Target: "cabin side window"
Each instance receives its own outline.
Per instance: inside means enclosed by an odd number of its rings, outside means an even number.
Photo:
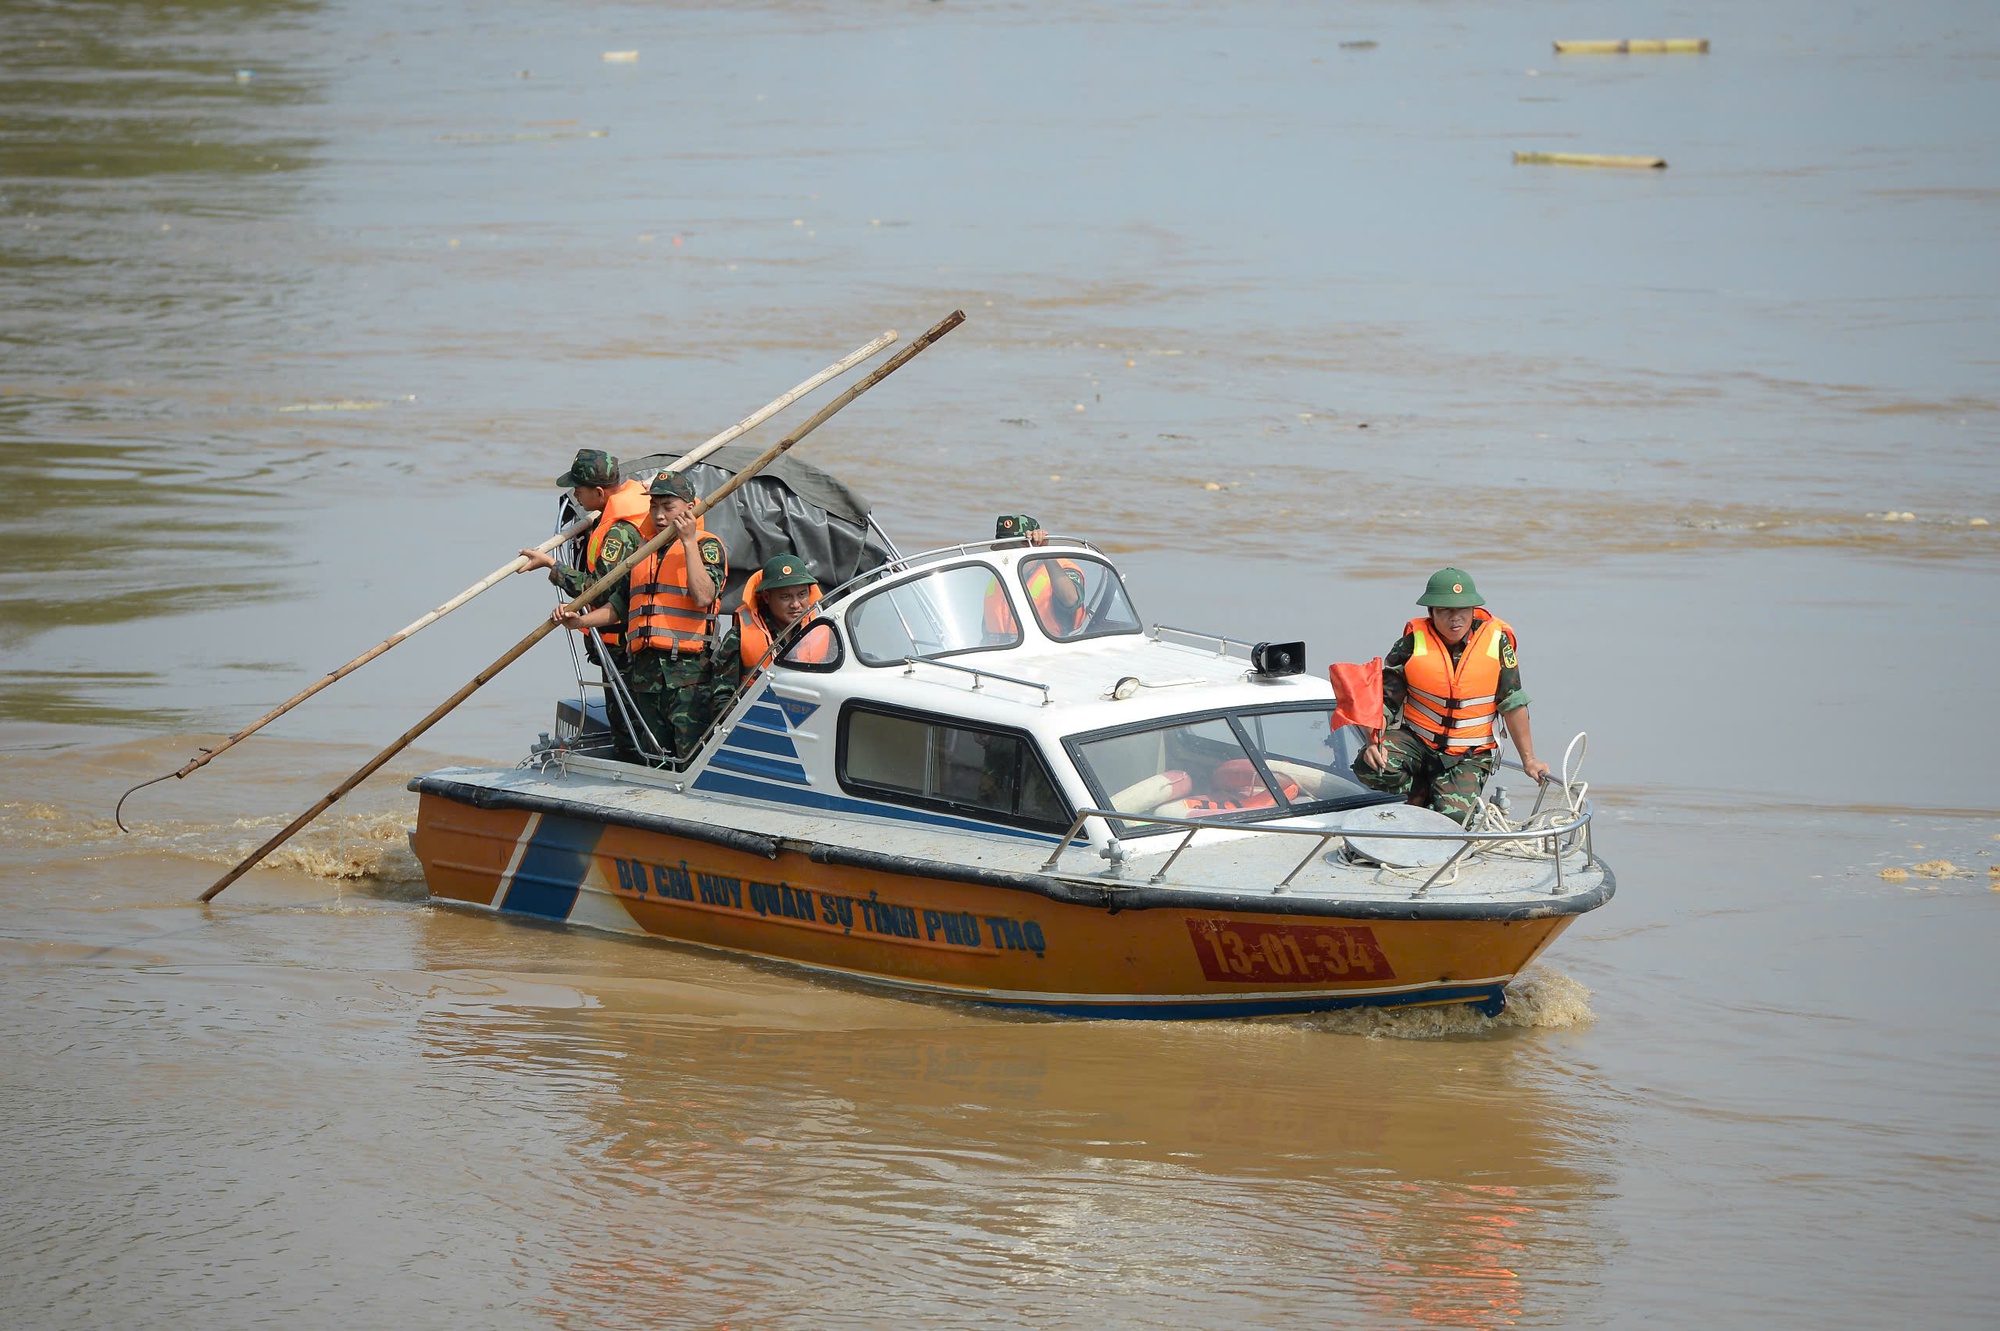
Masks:
[[[784,667],[809,671],[828,672],[838,669],[844,656],[839,636],[830,620],[816,619],[806,624],[777,657],[778,664]]]
[[[995,570],[984,564],[965,564],[939,570],[863,597],[846,616],[847,633],[861,662],[872,667],[901,665],[911,657],[939,657],[955,653],[1017,646],[1022,640],[1022,630],[1010,599]]]
[[[1052,829],[1066,828],[1072,816],[1032,740],[1028,736],[927,716],[854,705],[844,714],[839,740],[839,779],[849,791],[898,803],[937,808],[988,820]]]
[[[1057,642],[1074,641],[1103,635],[1140,632],[1141,624],[1114,569],[1100,560],[1070,553],[1022,558],[1017,569],[1021,590],[1043,633]]]

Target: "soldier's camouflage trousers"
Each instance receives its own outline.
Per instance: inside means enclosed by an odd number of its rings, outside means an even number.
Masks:
[[[1407,796],[1415,792],[1423,797],[1417,801],[1467,826],[1477,808],[1478,796],[1497,764],[1497,749],[1453,758],[1433,750],[1413,732],[1400,726],[1385,733],[1383,744],[1386,754],[1385,766],[1379,772],[1358,758],[1353,769],[1359,782],[1378,791]]]
[[[707,658],[699,655],[672,662],[653,654],[645,654],[648,658],[635,663],[627,672],[627,686],[639,717],[656,740],[674,756],[684,758],[691,755],[715,715],[716,691],[710,679]]]

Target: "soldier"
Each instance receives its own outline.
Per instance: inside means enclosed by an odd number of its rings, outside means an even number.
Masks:
[[[691,481],[678,473],[662,472],[650,486],[650,518],[657,531],[675,530],[676,539],[637,564],[601,605],[576,613],[559,606],[553,616],[558,623],[577,630],[623,625],[627,662],[625,680],[641,719],[673,757],[689,759],[711,721],[715,699],[714,678],[719,633],[718,603],[727,576],[726,553],[720,539],[708,531],[692,509],[696,497]]]
[[[1418,604],[1428,609],[1427,616],[1412,619],[1384,659],[1382,672],[1385,730],[1382,740],[1364,747],[1353,768],[1358,780],[1376,790],[1408,796],[1411,803],[1427,805],[1468,826],[1499,755],[1493,722],[1503,720],[1527,774],[1539,781],[1547,778],[1549,765],[1535,758],[1527,708],[1530,698],[1521,688],[1513,629],[1487,612],[1469,574],[1449,566],[1433,574]]]
[[[741,682],[746,685],[766,665],[773,646],[804,619],[820,598],[820,589],[805,560],[792,553],[781,553],[769,560],[745,585],[736,627]],[[829,641],[822,635],[801,645],[795,659],[822,661],[828,653]]]
[[[558,562],[551,554],[525,548],[519,552],[528,562],[528,568],[550,568],[550,580],[570,600],[578,595],[595,579],[639,548],[656,531],[649,514],[649,495],[636,479],[622,481],[617,458],[601,450],[578,450],[570,469],[556,481],[559,487],[571,487],[574,501],[583,511],[598,511],[599,517],[586,542],[585,565],[581,570]],[[615,650],[622,646],[619,627],[614,624],[601,634],[607,646]]]
[[[1032,608],[1046,633],[1059,640],[1070,637],[1082,629],[1088,616],[1083,602],[1084,574],[1074,561],[1059,559],[1038,559],[1026,578],[1026,588]],[[988,637],[995,640],[1011,639],[1019,630],[997,581],[988,588],[983,624]],[[996,521],[995,540],[1024,539],[1029,546],[1039,548],[1047,545],[1047,533],[1032,515],[1001,515]],[[1062,576],[1052,576],[1052,568]]]

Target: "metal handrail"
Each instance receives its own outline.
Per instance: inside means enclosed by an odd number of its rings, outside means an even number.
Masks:
[[[1043,696],[1042,706],[1051,705],[1051,686],[1048,684],[924,656],[904,657],[905,674],[913,674],[918,663],[974,675],[973,691],[981,690],[980,679],[987,678],[1040,690]]]
[[[1040,870],[1045,873],[1055,870],[1064,851],[1075,841],[1087,819],[1093,817],[1124,822],[1182,827],[1189,830],[1147,884],[1158,885],[1198,832],[1208,829],[1314,837],[1317,843],[1272,890],[1274,895],[1284,892],[1299,873],[1322,853],[1328,843],[1336,838],[1391,839],[1458,842],[1462,844],[1411,896],[1420,898],[1445,872],[1481,842],[1547,841],[1557,878],[1552,895],[1562,891],[1562,855],[1574,847],[1574,834],[1582,830],[1585,835],[1595,811],[1586,799],[1573,820],[1555,826],[1506,832],[1365,831],[1346,828],[1331,829],[1260,824],[1221,823],[1208,819],[1130,813],[1094,808],[1081,809]],[[1563,844],[1565,838],[1572,838],[1569,847]]]
[[[1017,537],[965,543],[931,549],[906,556],[898,556],[873,569],[866,571],[823,593],[822,604],[830,603],[869,584],[932,562],[1005,548],[1043,548],[1056,547],[1086,550],[1103,557],[1104,552],[1092,543],[1081,538],[1050,535],[1042,547],[1030,547],[1025,538]]]
[[[1229,654],[1227,647],[1232,646],[1243,648],[1246,654],[1253,652],[1257,644],[1251,642],[1209,632],[1155,623],[1147,631],[1147,636],[1154,641],[1159,641],[1161,633],[1175,633],[1186,637],[1215,641],[1218,645],[1218,656],[1226,658]]]

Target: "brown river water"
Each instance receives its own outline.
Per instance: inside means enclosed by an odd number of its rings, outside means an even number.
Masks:
[[[1113,1326],[1992,1325],[2000,1292],[2000,727],[1990,703],[2000,640],[2000,18],[1991,4],[1767,5],[996,3],[657,5],[3,2],[0,25],[0,1322],[11,1326]],[[1177,1024],[1022,1020],[836,986],[705,954],[432,909],[405,845],[408,775],[450,761],[513,764],[569,681],[565,654],[545,643],[279,857],[203,908],[203,886],[547,613],[540,581],[506,584],[192,777],[135,795],[121,836],[112,802],[499,564],[549,528],[553,477],[581,444],[633,455],[697,441],[887,326],[912,333],[959,306],[969,322],[802,447],[866,494],[904,549],[986,534],[995,512],[1024,511],[1118,553],[1148,619],[1309,642],[1315,663],[1379,654],[1434,566],[1463,561],[1520,635],[1542,755],[1586,729],[1599,842],[1621,885],[1518,985],[1510,1011]],[[1709,36],[1707,57],[1556,57],[1553,37]],[[1514,149],[1663,154],[1665,172],[1513,166]]]

